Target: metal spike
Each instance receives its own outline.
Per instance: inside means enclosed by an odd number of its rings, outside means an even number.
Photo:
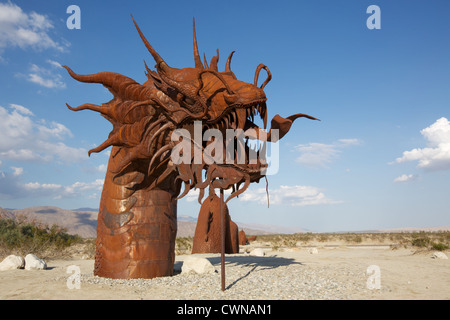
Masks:
[[[204,69],[204,67],[202,63],[199,55],[197,41],[196,37],[195,24],[195,18],[193,18],[193,39],[194,53],[195,67],[200,69]]]
[[[232,125],[235,126],[236,122],[236,116],[234,112],[230,112],[230,114],[229,114]]]
[[[226,115],[223,119],[223,120],[225,127],[223,128],[228,128],[229,126],[229,119]]]

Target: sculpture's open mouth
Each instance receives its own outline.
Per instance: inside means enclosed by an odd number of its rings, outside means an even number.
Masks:
[[[265,131],[258,126],[257,122],[261,122],[265,130],[267,123],[267,114],[266,99],[259,99],[247,104],[237,104],[227,107],[220,116],[213,120],[203,122],[202,127],[203,139],[200,143],[193,141],[191,145],[193,149],[201,145],[202,159],[202,164],[195,164],[195,158],[192,164],[185,163],[177,166],[180,178],[185,184],[185,189],[179,197],[183,197],[192,187],[200,189],[199,202],[202,198],[206,187],[210,188],[233,189],[228,201],[246,190],[251,182],[258,182],[265,174],[268,165],[266,159],[266,142],[250,142],[251,137],[245,134],[250,133],[254,136],[256,131]],[[202,176],[201,171],[205,172],[205,180]],[[210,139],[211,135],[215,138]]]
[[[255,122],[255,116],[259,115],[261,119],[263,122],[263,129],[265,130],[267,127],[267,109],[265,101],[256,104],[246,108],[246,121],[243,130],[245,131],[249,129],[259,129],[259,127]]]
[[[200,188],[199,203],[203,197],[205,188],[233,189],[227,202],[245,191],[252,182],[257,182],[266,175],[269,165],[266,155],[266,142],[276,142],[280,139],[289,131],[294,120],[300,117],[319,120],[311,116],[299,113],[286,118],[276,115],[271,121],[271,128],[267,132],[267,114],[266,97],[257,99],[252,99],[250,103],[235,103],[225,107],[221,113],[217,115],[218,109],[213,103],[211,107],[208,120],[194,121],[194,131],[202,133],[202,140],[190,139],[192,144],[180,153],[185,155],[187,151],[191,155],[186,159],[190,162],[173,162],[179,174],[178,178],[184,182],[185,189],[178,198],[184,197],[191,188]],[[195,161],[195,157],[191,153],[196,150],[201,152],[201,161]],[[171,156],[180,154],[179,150],[174,147],[171,151]],[[195,125],[200,125],[200,128],[195,129]],[[257,124],[262,122],[262,126]]]
[[[211,120],[205,122],[208,128],[225,129],[239,129],[246,130],[252,128],[259,128],[254,122],[256,116],[259,116],[263,122],[264,130],[267,126],[267,114],[266,99],[260,99],[245,105],[239,104],[232,105],[228,107],[223,111],[222,116],[215,119]]]

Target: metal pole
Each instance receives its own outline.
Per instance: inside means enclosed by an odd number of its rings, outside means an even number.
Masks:
[[[221,229],[221,290],[225,292],[225,227],[224,198],[224,193],[222,187],[220,190],[220,207]]]

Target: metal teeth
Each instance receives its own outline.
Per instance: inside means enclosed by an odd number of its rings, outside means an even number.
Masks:
[[[254,117],[259,114],[260,117],[263,121],[266,112],[266,108],[262,105],[258,103],[259,104],[254,104],[246,108],[246,115],[247,119],[252,121],[253,123],[254,121]]]
[[[238,118],[236,110],[239,109],[245,109],[246,113],[246,118],[252,122],[254,122],[255,115],[259,115],[262,120],[264,120],[266,109],[264,102],[256,102],[252,104],[245,106],[240,106],[231,110],[214,123],[207,126],[210,128],[221,129],[236,128],[238,123]]]
[[[237,125],[237,120],[238,118],[236,113],[234,110],[224,115],[216,122],[210,125],[208,125],[208,128],[212,129],[216,129],[220,130],[225,129],[229,129],[230,127],[235,128]]]
[[[230,115],[231,123],[235,124],[233,123],[237,122],[237,116],[235,112],[236,111],[232,111],[231,113],[230,111],[229,117]]]

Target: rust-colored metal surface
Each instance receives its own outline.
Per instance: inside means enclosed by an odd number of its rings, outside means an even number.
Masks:
[[[218,71],[219,52],[207,63],[206,59],[202,62],[199,55],[194,25],[194,67],[176,68],[169,66],[149,43],[133,19],[137,30],[144,44],[156,62],[154,71],[145,64],[147,81],[141,84],[121,74],[110,72],[81,75],[64,66],[72,77],[80,82],[101,84],[112,93],[114,99],[101,105],[85,104],[74,108],[67,105],[72,111],[89,110],[98,112],[114,126],[106,141],[88,152],[100,152],[108,147],[112,147],[100,203],[97,232],[97,248],[94,274],[114,278],[149,278],[172,275],[177,224],[177,200],[194,188],[200,189],[200,203],[206,188],[234,189],[227,201],[245,191],[250,183],[259,181],[265,174],[266,163],[258,152],[258,160],[252,162],[247,154],[240,160],[220,161],[237,152],[237,145],[227,150],[225,142],[219,145],[223,152],[221,157],[216,157],[218,149],[214,153],[215,161],[210,161],[212,153],[205,152],[219,140],[195,139],[196,127],[200,126],[200,134],[213,128],[225,136],[227,129],[241,130],[248,139],[258,139],[262,142],[279,140],[288,132],[294,120],[300,117],[315,118],[304,114],[297,114],[286,118],[276,115],[271,122],[272,129],[266,133],[267,116],[266,97],[263,89],[271,79],[271,73],[265,65],[260,64],[256,69],[253,83],[246,83],[237,79],[230,66],[234,51],[228,57],[224,71]],[[199,234],[194,241],[205,242],[205,236],[215,239],[216,225],[202,216],[212,216],[214,220],[217,209],[214,195],[211,200],[205,199],[199,219]],[[229,250],[234,251],[233,246],[237,246],[237,227],[231,220],[228,213]],[[268,74],[261,86],[257,85],[260,72],[263,68]],[[253,121],[255,115],[260,115],[265,127],[260,129]],[[174,139],[174,134],[182,129],[185,138]],[[174,154],[183,155],[183,162],[174,161]],[[246,154],[251,152],[246,142],[241,145]],[[189,145],[180,153],[179,145]],[[189,149],[193,155],[187,157]],[[200,152],[200,160],[195,156]],[[214,235],[204,230],[214,231]]]
[[[249,242],[247,238],[244,230],[240,230],[242,231],[239,231],[238,236],[239,245],[247,245]]]
[[[221,253],[221,231],[220,208],[220,198],[214,194],[207,197],[202,203],[193,240],[193,244],[192,253]],[[238,227],[231,219],[228,209],[225,203],[224,213],[225,215],[225,253],[239,253]]]

